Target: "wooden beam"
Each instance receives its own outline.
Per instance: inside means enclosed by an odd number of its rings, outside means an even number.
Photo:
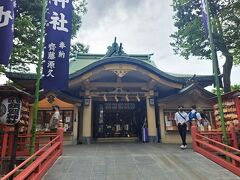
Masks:
[[[144,83],[128,82],[91,82],[90,85],[90,87],[103,87],[110,88],[108,87],[119,88],[117,87],[122,88],[127,88],[125,87],[132,88],[137,88],[148,87],[148,83]]]

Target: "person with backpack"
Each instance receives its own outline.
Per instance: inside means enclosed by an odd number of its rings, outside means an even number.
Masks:
[[[184,107],[181,105],[179,106],[178,107],[178,112],[175,113],[175,119],[178,129],[182,142],[182,145],[179,147],[182,149],[186,149],[187,147],[186,140],[187,124],[187,123],[189,119],[188,114],[185,112],[183,110]]]
[[[192,105],[190,113],[188,114],[189,118],[189,122],[190,128],[191,131],[192,121],[196,120],[197,121],[197,125],[200,126],[202,118],[199,112],[197,112],[196,107],[196,105]]]

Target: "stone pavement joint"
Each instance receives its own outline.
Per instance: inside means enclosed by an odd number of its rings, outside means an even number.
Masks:
[[[194,180],[235,180],[240,179],[239,177],[199,154],[194,152],[191,148],[184,150],[179,149],[179,145],[173,144],[152,144],[130,143],[101,143],[97,144],[86,145],[64,146],[64,154],[57,160],[53,166],[43,178],[43,180],[63,180],[67,179],[72,180],[147,180]]]

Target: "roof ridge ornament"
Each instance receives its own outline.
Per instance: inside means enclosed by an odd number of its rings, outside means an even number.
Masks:
[[[186,80],[183,88],[191,85],[192,84],[197,84],[198,83],[196,78],[196,74],[195,73],[192,77]]]
[[[120,47],[116,41],[117,38],[115,36],[114,41],[110,47],[109,45],[107,49],[109,50],[105,53],[107,54],[103,57],[121,56],[127,56],[127,55],[123,50],[122,43],[120,43]]]

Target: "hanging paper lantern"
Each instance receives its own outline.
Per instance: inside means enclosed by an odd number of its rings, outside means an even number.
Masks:
[[[1,103],[0,110],[0,123],[2,124],[13,125],[19,122],[21,113],[22,104],[21,100],[17,97],[10,97],[3,99]]]

